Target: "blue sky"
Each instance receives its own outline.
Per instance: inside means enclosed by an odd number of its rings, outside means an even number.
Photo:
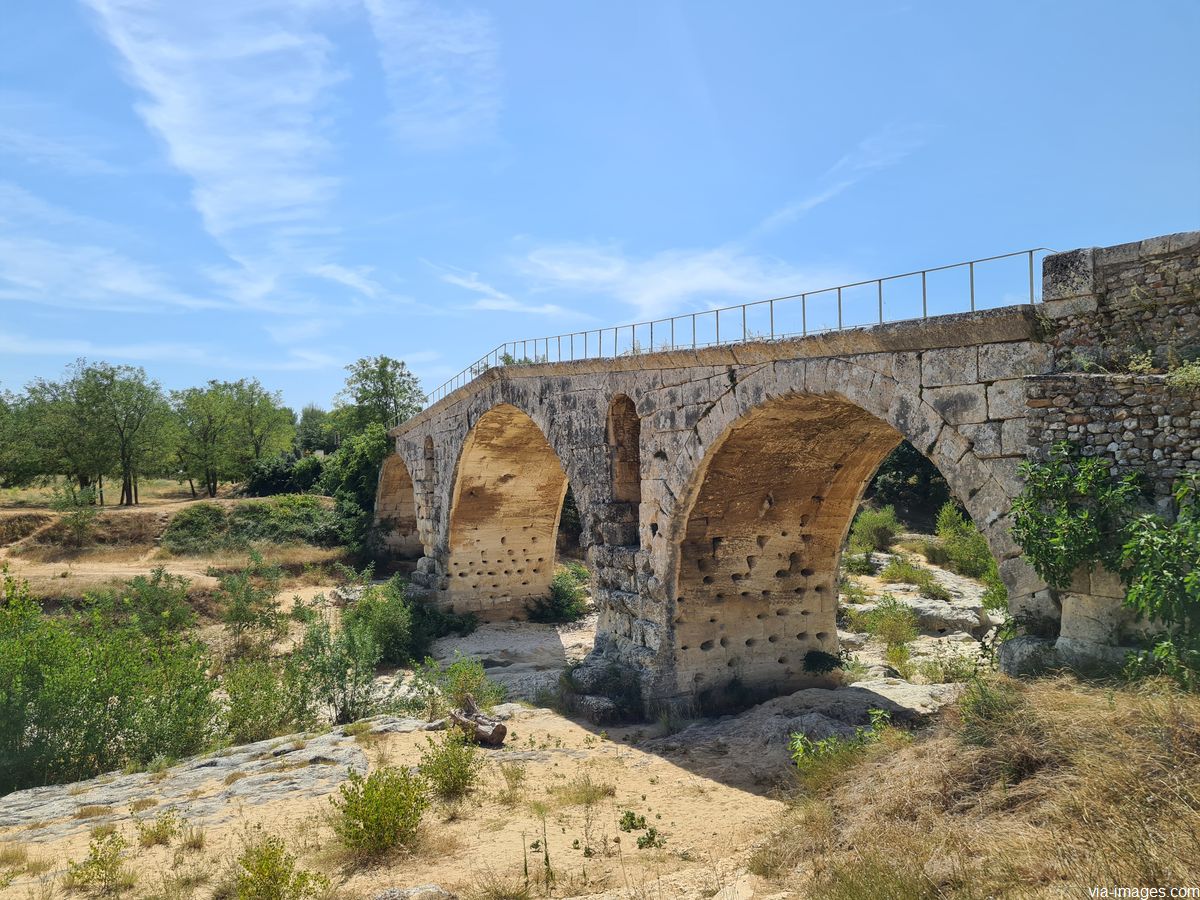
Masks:
[[[218,378],[257,376],[292,404],[329,403],[353,358],[382,353],[404,358],[430,389],[499,342],[685,312],[1024,248],[1102,245],[1200,227],[1200,94],[1194,65],[1200,10],[1196,2],[912,3],[548,2],[474,4],[415,0],[5,0],[0,15],[0,387],[14,389],[81,356],[144,366],[170,389]]]

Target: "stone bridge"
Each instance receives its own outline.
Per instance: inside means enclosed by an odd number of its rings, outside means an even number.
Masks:
[[[492,620],[523,619],[528,601],[548,594],[554,570],[557,527],[568,485],[578,506],[599,618],[593,661],[610,661],[637,674],[646,703],[690,701],[718,704],[731,687],[758,696],[786,693],[831,678],[805,669],[805,656],[812,650],[837,653],[838,562],[857,505],[881,461],[904,439],[933,461],[984,534],[1000,568],[1014,614],[1043,621],[1063,656],[1116,643],[1120,615],[1111,600],[1079,590],[1074,603],[1047,590],[1022,560],[1009,532],[1009,507],[1021,487],[1017,463],[1044,450],[1042,431],[1030,425],[1054,404],[1031,386],[1066,369],[1086,328],[1112,335],[1123,284],[1150,285],[1153,322],[1177,312],[1177,291],[1163,273],[1195,273],[1200,234],[1048,256],[1043,267],[1043,303],[792,338],[559,363],[494,367],[390,432],[397,450],[382,467],[377,508],[389,553],[415,561],[414,584],[452,608]]]

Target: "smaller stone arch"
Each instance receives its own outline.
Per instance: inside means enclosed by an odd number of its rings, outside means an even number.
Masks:
[[[416,495],[413,481],[399,453],[392,453],[385,460],[381,469],[377,492],[375,511],[375,523],[383,542],[383,547],[389,560],[400,562],[412,562],[420,558],[424,552],[423,545],[418,533]]]
[[[606,428],[606,439],[609,450],[612,498],[614,502],[641,505],[640,421],[633,402],[627,395],[619,394],[614,397],[609,407]]]

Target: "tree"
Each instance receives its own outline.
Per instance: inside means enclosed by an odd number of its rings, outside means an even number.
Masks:
[[[76,481],[80,488],[86,488],[117,467],[110,424],[101,405],[103,382],[100,366],[91,366],[82,358],[67,368],[64,379],[56,381],[39,378],[28,384],[22,412],[30,464],[39,475],[65,475]]]
[[[177,430],[177,456],[187,477],[202,482],[209,497],[215,497],[220,480],[230,478],[237,467],[235,434],[236,412],[233,385],[213,380],[205,387],[172,392],[171,398]]]
[[[280,392],[268,392],[257,379],[242,379],[230,385],[234,414],[234,423],[240,433],[239,439],[242,449],[244,468],[247,472],[250,464],[259,460],[265,455],[272,455],[287,448],[291,443],[294,430],[294,417],[291,411],[282,405]]]
[[[26,485],[42,473],[38,463],[38,456],[32,438],[30,416],[26,399],[0,390],[0,486],[7,487]]]
[[[418,380],[402,361],[381,355],[377,357],[361,358],[345,368],[349,372],[335,412],[339,427],[347,430],[343,437],[359,433],[372,423],[378,423],[388,429],[419,411],[424,399]]]
[[[336,448],[330,415],[327,411],[313,404],[309,404],[302,409],[296,432],[295,445],[298,456],[320,450],[331,454]]]
[[[141,367],[119,366],[100,363],[90,368],[89,373],[94,385],[93,400],[108,432],[122,482],[121,505],[134,505],[137,501],[137,480],[161,451],[160,438],[170,411],[158,381],[150,380]]]

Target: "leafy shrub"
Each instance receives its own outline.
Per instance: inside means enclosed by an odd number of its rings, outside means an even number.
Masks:
[[[547,599],[536,599],[527,607],[530,621],[548,623],[569,622],[577,620],[587,613],[584,591],[579,580],[569,570],[561,569],[553,576],[550,595]]]
[[[1094,457],[1082,457],[1075,446],[1066,441],[1053,446],[1047,462],[1024,462],[1019,469],[1026,485],[1014,503],[1012,534],[1024,551],[1026,560],[1050,586],[1060,589],[1069,587],[1072,574],[1078,566],[1098,562],[1111,571],[1119,571],[1123,531],[1138,490],[1136,478],[1129,474],[1113,480],[1106,462]]]
[[[163,566],[153,568],[149,576],[134,576],[121,589],[89,595],[85,600],[92,609],[103,617],[126,621],[146,634],[155,635],[180,632],[195,624],[195,614],[188,601],[189,578],[168,573]]]
[[[907,560],[897,556],[892,558],[880,573],[878,578],[886,583],[898,583],[914,585],[922,595],[930,599],[949,600],[951,596],[947,589],[941,585],[930,571],[915,565]]]
[[[896,516],[894,506],[885,506],[879,509],[865,507],[861,508],[856,516],[850,532],[850,547],[859,552],[878,551],[888,551],[903,528]]]
[[[95,519],[99,511],[96,505],[96,493],[92,487],[78,488],[68,480],[64,483],[54,488],[50,507],[60,514],[60,519],[66,530],[66,545],[74,547],[82,547],[92,535]]]
[[[305,493],[311,491],[321,478],[323,467],[323,458],[313,455],[297,458],[291,454],[281,454],[275,457],[261,459],[252,465],[246,481],[244,490],[249,496],[258,497]]]
[[[415,843],[421,818],[428,804],[424,783],[406,769],[386,767],[374,771],[365,777],[354,771],[348,772],[348,780],[339,787],[339,796],[330,799],[335,811],[333,826],[340,843],[356,857],[376,858],[397,849],[410,847]]]
[[[322,620],[309,626],[300,645],[289,660],[289,670],[299,691],[311,706],[330,715],[335,724],[347,724],[370,715],[376,703],[374,685],[375,670],[380,658],[380,648],[369,628],[362,622],[347,624],[334,635],[326,621]]]
[[[123,866],[124,856],[127,841],[117,833],[110,833],[90,841],[87,857],[83,861],[69,863],[66,881],[68,888],[91,889],[104,894],[113,894],[132,886],[136,879],[134,873]]]
[[[846,553],[843,558],[843,567],[846,573],[853,575],[875,575],[877,568],[871,557],[870,549],[859,553]]]
[[[344,612],[343,626],[362,625],[371,633],[380,650],[380,662],[398,666],[408,663],[413,655],[413,626],[411,608],[405,597],[403,583],[394,579],[382,587],[371,586],[367,588],[359,599]]]
[[[27,585],[5,574],[0,592],[0,793],[28,786],[78,780],[123,767],[127,762],[145,764],[157,757],[180,758],[199,751],[210,736],[217,709],[211,691],[205,648],[199,643],[169,634],[152,639],[133,626],[106,624],[98,615],[46,616],[29,593]]]
[[[981,597],[982,606],[989,611],[1004,612],[1008,607],[1008,589],[997,572],[985,575],[984,579],[985,589]]]
[[[223,545],[227,524],[225,511],[219,504],[200,502],[186,506],[173,516],[161,538],[161,545],[175,555],[197,555],[215,552]]]
[[[426,710],[431,717],[444,713],[448,708],[462,708],[467,696],[471,696],[481,709],[487,710],[504,699],[506,692],[503,686],[491,681],[487,676],[481,662],[474,658],[457,656],[454,662],[443,668],[435,660],[427,658],[414,672],[413,686]]]
[[[418,770],[429,786],[433,794],[440,799],[452,802],[460,800],[473,790],[478,783],[483,764],[480,752],[458,729],[450,729],[444,733],[438,741],[428,737],[428,747],[422,751]]]
[[[802,784],[811,790],[824,785],[860,760],[867,748],[880,742],[891,721],[889,714],[881,710],[869,709],[870,725],[857,727],[852,736],[833,736],[815,740],[802,733],[794,733],[790,739],[788,749]]]
[[[907,441],[902,441],[882,463],[867,490],[867,495],[875,505],[893,505],[906,521],[931,518],[950,497],[947,483],[934,464]]]
[[[311,900],[329,891],[329,881],[324,875],[298,868],[296,857],[288,852],[282,839],[276,836],[257,835],[249,841],[238,858],[234,880],[234,900]]]
[[[666,842],[664,836],[660,834],[654,826],[649,826],[645,832],[637,837],[636,842],[638,850],[664,847]]]
[[[265,565],[261,556],[252,550],[249,565],[240,571],[223,575],[218,580],[217,600],[222,610],[220,617],[233,636],[237,647],[242,648],[248,635],[254,632],[277,632],[280,625],[280,614],[276,597],[283,574],[278,568]]]
[[[854,578],[843,578],[839,584],[839,597],[843,603],[854,604],[859,604],[867,602],[868,596],[864,588]]]
[[[178,816],[173,810],[165,810],[157,815],[153,820],[135,822],[139,845],[144,848],[160,845],[168,845],[181,832],[183,825]]]
[[[881,640],[890,647],[904,645],[915,639],[917,632],[917,617],[913,610],[889,594],[885,594],[875,606],[868,610],[851,610],[847,614],[852,626],[857,630],[862,630]]]
[[[311,724],[311,718],[307,713],[308,706],[290,669],[268,660],[237,661],[226,668],[221,682],[228,698],[225,713],[225,733],[233,744],[249,743],[289,733]]]
[[[1193,361],[1179,365],[1169,370],[1166,377],[1167,383],[1174,388],[1188,390],[1200,390],[1200,360]]]
[[[937,533],[946,554],[946,567],[959,574],[973,578],[981,578],[996,572],[996,564],[988,546],[986,539],[972,521],[963,514],[955,503],[949,501],[939,512],[937,519]]]
[[[1142,515],[1130,522],[1122,552],[1123,573],[1128,585],[1126,603],[1147,619],[1161,621],[1180,628],[1188,635],[1200,634],[1200,473],[1189,473],[1178,484],[1174,493],[1177,510],[1175,521],[1169,524],[1157,515]]]

